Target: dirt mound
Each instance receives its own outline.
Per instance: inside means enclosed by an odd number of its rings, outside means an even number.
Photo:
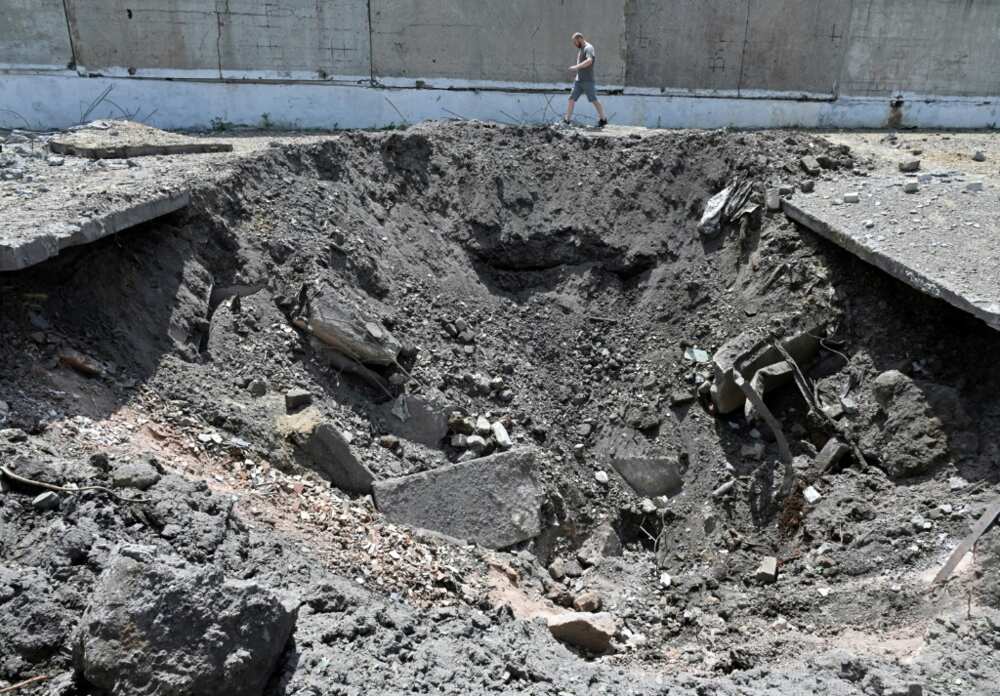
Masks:
[[[377,683],[385,692],[527,690],[540,683],[557,690],[654,691],[663,686],[642,674],[652,668],[673,688],[769,693],[820,683],[845,693],[892,693],[899,684],[945,682],[919,659],[904,669],[895,659],[923,651],[928,665],[956,647],[947,636],[971,630],[961,590],[929,590],[919,576],[942,559],[996,484],[997,375],[966,357],[991,354],[1000,342],[991,330],[884,277],[767,209],[766,190],[809,179],[799,161],[804,155],[863,176],[866,166],[823,140],[792,133],[666,132],[608,135],[476,124],[434,124],[397,132],[344,134],[319,144],[281,145],[240,161],[229,174],[195,191],[191,210],[0,279],[1,455],[39,476],[37,461],[57,461],[52,482],[115,483],[100,462],[124,463],[152,451],[163,469],[146,502],[121,504],[99,492],[64,496],[56,509],[36,510],[25,487],[0,496],[0,548],[5,564],[0,610],[30,611],[46,629],[29,642],[24,621],[12,626],[0,676],[13,682],[43,667],[68,668],[64,651],[114,543],[157,544],[236,579],[259,578],[303,598],[296,629],[267,693],[356,693]],[[338,471],[361,471],[365,482],[408,477],[508,449],[531,451],[543,497],[540,536],[499,553],[388,524],[366,498],[330,487]],[[799,366],[813,388],[811,409],[788,372],[764,393],[781,433],[743,410],[718,413],[720,347],[804,337],[815,345],[815,357]],[[586,667],[548,634],[544,619],[583,606],[614,615],[618,626],[612,655]],[[717,236],[698,233],[708,199],[731,184],[743,196]],[[836,436],[849,453],[829,469],[817,465],[821,448]],[[762,584],[757,568],[766,557],[776,558],[776,584]],[[753,347],[731,351],[742,366],[767,353]],[[890,657],[872,648],[889,634],[901,640]],[[938,614],[949,617],[948,631],[924,632]],[[783,436],[795,461],[783,466]]]

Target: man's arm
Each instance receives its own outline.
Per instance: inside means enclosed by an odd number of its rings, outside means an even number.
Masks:
[[[593,58],[588,58],[582,62],[577,64],[570,67],[570,69],[575,71],[585,69],[589,67],[593,64],[594,60]]]

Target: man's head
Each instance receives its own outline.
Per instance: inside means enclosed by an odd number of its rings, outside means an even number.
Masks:
[[[573,44],[577,49],[581,48],[586,44],[585,39],[581,32],[577,32],[573,34],[572,39]]]

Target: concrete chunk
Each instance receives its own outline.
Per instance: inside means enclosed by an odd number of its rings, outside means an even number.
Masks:
[[[820,472],[825,472],[835,465],[850,451],[850,447],[835,438],[831,438],[824,446],[817,456],[815,462],[817,467]]]
[[[516,450],[398,478],[375,482],[373,486],[376,505],[391,522],[434,531],[456,538],[469,540],[490,548],[504,548],[536,536],[541,530],[540,512],[543,494],[535,477],[535,457],[530,451]]]
[[[763,584],[769,584],[773,583],[777,580],[778,568],[777,558],[772,556],[764,557],[754,574],[754,579]]]
[[[617,622],[610,613],[593,613],[573,612],[548,617],[547,623],[550,631],[557,640],[590,652],[601,653],[606,652],[611,646],[611,641],[617,631]]]
[[[318,470],[329,478],[334,485],[344,491],[360,494],[371,493],[374,476],[352,451],[349,443],[339,429],[328,423],[316,425],[306,442],[305,448],[313,463]]]

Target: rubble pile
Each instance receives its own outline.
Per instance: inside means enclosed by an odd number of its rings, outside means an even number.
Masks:
[[[585,132],[458,122],[289,142],[273,139],[249,154],[167,154],[212,171],[182,211],[0,278],[0,616],[0,688],[43,676],[24,693],[239,693],[243,694],[548,692],[893,694],[977,692],[1000,677],[989,656],[998,639],[997,547],[989,532],[945,583],[931,579],[995,498],[999,375],[969,355],[991,355],[1000,345],[998,332],[893,280],[784,218],[781,200],[806,195],[829,176],[867,178],[872,163],[818,137],[787,132]],[[22,154],[5,145],[0,196],[20,195]],[[75,150],[65,148],[63,167],[83,167]]]

